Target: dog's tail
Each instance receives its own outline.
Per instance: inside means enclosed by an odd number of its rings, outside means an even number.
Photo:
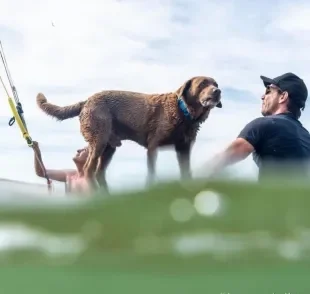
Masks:
[[[67,106],[62,106],[64,107],[59,106],[49,103],[44,95],[45,94],[39,93],[36,98],[38,107],[44,112],[48,115],[54,117],[58,120],[60,121],[78,116],[80,113],[82,108],[86,102],[87,101],[83,101]]]

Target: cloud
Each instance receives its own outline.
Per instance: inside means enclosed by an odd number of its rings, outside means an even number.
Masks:
[[[293,38],[298,38],[302,36],[298,34],[307,34],[310,30],[310,22],[309,18],[310,8],[308,3],[302,1],[298,1],[294,3],[292,2],[288,2],[278,9],[277,17],[274,21],[270,22],[274,29],[277,29],[292,36]],[[303,37],[309,38],[309,36],[304,35]]]
[[[68,104],[85,99],[95,92],[106,89],[130,90],[150,93],[176,90],[181,84],[194,75],[209,75],[216,79],[223,90],[223,109],[216,109],[202,128],[193,152],[192,160],[193,166],[198,166],[200,162],[209,158],[235,138],[246,123],[260,115],[260,97],[264,89],[259,75],[274,76],[290,71],[295,72],[310,85],[310,74],[309,69],[310,23],[307,16],[310,10],[310,4],[304,0],[293,3],[289,1],[273,2],[272,9],[267,9],[271,1],[252,2],[244,1],[201,1],[168,0],[146,1],[139,0],[117,1],[112,0],[98,1],[44,1],[34,0],[31,5],[20,0],[3,0],[0,13],[0,37],[6,53],[8,63],[21,100],[32,136],[41,142],[47,164],[54,167],[73,166],[70,159],[77,148],[85,143],[79,132],[78,119],[58,123],[40,112],[35,103],[35,96],[40,91],[44,92],[49,100],[60,105]],[[10,165],[8,156],[20,159],[13,162],[18,168],[20,177],[25,176],[34,181],[41,181],[33,174],[31,155],[16,128],[7,127],[5,120],[11,116],[4,97],[0,109],[3,124],[0,128],[8,136],[0,142],[2,151],[11,146],[12,153],[2,156],[2,164]],[[145,150],[133,143],[127,142],[117,152],[107,173],[114,185],[131,182],[131,170],[135,169],[141,180],[146,175]],[[158,167],[160,175],[178,175],[177,162],[171,150],[159,154]],[[239,176],[256,176],[256,170],[251,158],[234,167]],[[310,129],[309,109],[305,109],[301,122]],[[0,177],[14,177],[14,170],[10,173],[3,169]],[[6,76],[0,66],[1,77]],[[1,96],[5,97],[5,93],[0,90]]]

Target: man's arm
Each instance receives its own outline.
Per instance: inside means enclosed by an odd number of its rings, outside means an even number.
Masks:
[[[52,170],[46,169],[46,172],[49,178],[52,180],[63,182],[66,182],[66,178],[68,174],[74,174],[77,172],[74,170]],[[33,147],[35,152],[34,157],[34,163],[36,175],[40,177],[45,177],[44,172],[41,165],[42,159],[41,153],[37,142],[33,142],[34,144],[34,146]]]
[[[223,151],[215,156],[207,166],[208,170],[210,167],[212,171],[212,173],[215,173],[230,165],[238,162],[243,160],[249,156],[254,150],[254,147],[246,140],[242,138],[237,138]]]
[[[207,169],[211,171],[212,174],[215,173],[228,166],[243,160],[249,156],[254,150],[258,150],[262,144],[267,132],[268,122],[265,118],[257,118],[248,123],[239,134],[237,138],[223,151],[215,156],[210,162],[205,165]]]

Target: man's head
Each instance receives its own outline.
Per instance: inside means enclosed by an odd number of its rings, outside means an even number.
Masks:
[[[296,75],[292,73],[286,73],[273,79],[262,76],[261,77],[266,88],[266,92],[262,97],[263,102],[262,109],[262,115],[266,116],[274,114],[286,112],[290,112],[297,118],[299,118],[301,114],[301,109],[304,109],[308,94],[307,88],[303,80]]]

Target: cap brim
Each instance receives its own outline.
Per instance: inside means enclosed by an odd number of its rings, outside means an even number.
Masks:
[[[264,76],[260,76],[260,77],[262,80],[266,88],[268,85],[275,84],[277,83],[274,81],[274,80]]]

